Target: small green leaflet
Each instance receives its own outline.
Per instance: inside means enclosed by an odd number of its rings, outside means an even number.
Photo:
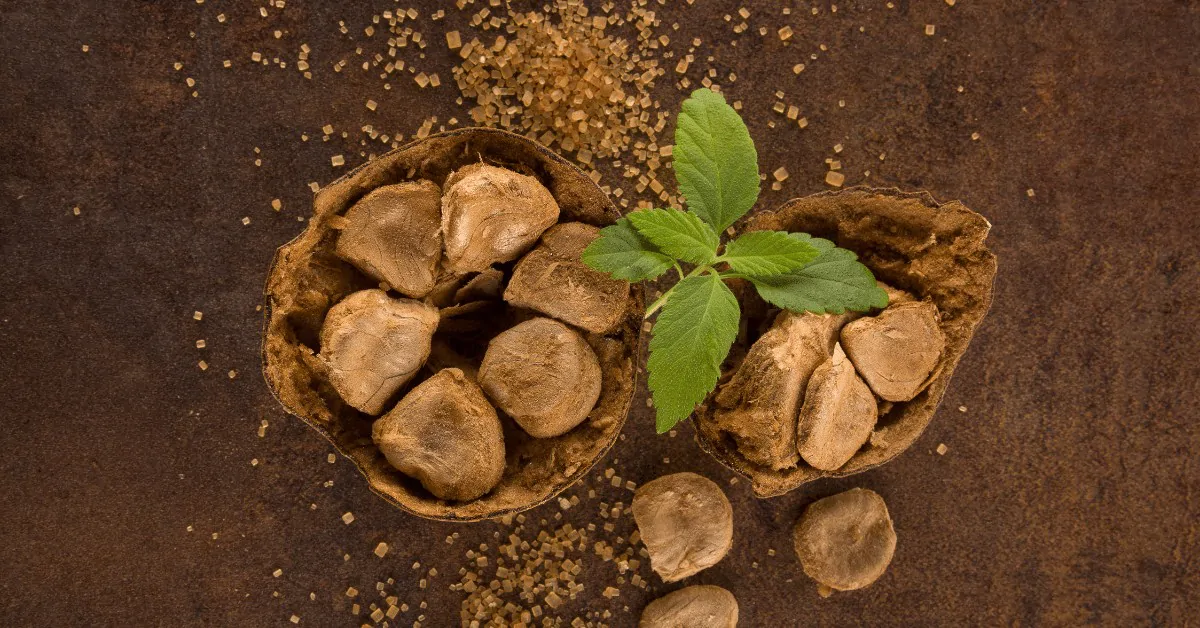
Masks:
[[[807,233],[799,232],[788,232],[788,236],[806,243],[812,246],[820,252],[835,248],[837,246],[831,241],[826,239],[814,237]]]
[[[727,244],[721,260],[727,262],[732,270],[749,275],[760,276],[778,275],[798,270],[818,257],[820,251],[811,244],[781,231],[751,231]]]
[[[797,271],[785,274],[765,277],[750,277],[758,292],[765,300],[779,307],[798,312],[804,311],[841,314],[847,310],[864,311],[869,309],[886,307],[888,303],[887,293],[877,285],[871,271],[857,260],[857,256],[849,250],[838,248],[827,248],[812,262]]]
[[[627,216],[638,232],[665,253],[677,259],[696,264],[712,264],[715,260],[719,237],[713,229],[698,218],[695,214],[673,209],[640,210],[632,213]]]
[[[582,254],[582,261],[594,269],[611,274],[614,278],[630,281],[640,281],[656,278],[674,265],[674,260],[661,252],[645,238],[639,234],[627,218],[620,218],[615,224],[601,229],[600,236],[589,245]]]
[[[698,89],[684,102],[677,123],[673,153],[673,165],[679,185],[688,207],[718,232],[723,231],[750,209],[758,198],[760,183],[756,150],[747,128],[736,111],[727,104],[723,96],[708,89]]]
[[[740,310],[735,296],[715,273],[685,278],[675,286],[653,328],[653,335],[649,345],[648,382],[656,408],[656,425],[658,433],[663,433],[688,416],[715,386],[720,373],[720,368],[738,332]]]

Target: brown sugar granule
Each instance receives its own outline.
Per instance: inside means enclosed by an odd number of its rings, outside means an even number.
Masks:
[[[546,12],[510,13],[496,16],[496,27],[505,26],[507,36],[495,37],[492,42],[473,37],[457,51],[463,61],[454,70],[455,81],[466,101],[475,101],[470,114],[476,125],[501,126],[537,139],[542,144],[556,143],[564,153],[586,149],[592,155],[606,159],[633,159],[653,173],[661,165],[657,151],[658,138],[670,116],[650,95],[655,79],[665,73],[654,53],[659,41],[652,33],[658,19],[651,10],[635,4],[621,20],[638,30],[638,37],[632,42],[606,30],[608,20],[590,18],[575,0],[555,0]],[[681,57],[677,71],[686,72],[689,60]]]

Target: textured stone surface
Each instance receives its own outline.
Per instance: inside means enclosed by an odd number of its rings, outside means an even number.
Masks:
[[[938,416],[913,448],[882,468],[763,501],[697,448],[685,423],[676,438],[654,437],[651,415],[639,396],[622,440],[604,462],[636,482],[687,469],[721,480],[736,513],[734,548],[722,562],[687,582],[723,585],[739,598],[742,625],[942,625],[1184,624],[1200,598],[1200,441],[1196,302],[1200,297],[1196,75],[1200,18],[1190,2],[897,2],[890,12],[882,2],[838,2],[838,13],[797,11],[790,53],[751,33],[709,50],[739,78],[730,90],[743,101],[765,173],[786,165],[784,191],[764,193],[762,207],[824,189],[825,159],[838,142],[847,182],[930,190],[940,199],[960,199],[995,223],[988,242],[1000,261],[995,304],[960,364]],[[259,294],[273,250],[299,232],[311,202],[307,181],[332,181],[329,155],[358,146],[298,142],[299,130],[362,126],[365,76],[333,76],[323,58],[324,80],[301,84],[294,73],[219,62],[248,59],[251,51],[343,50],[337,19],[358,38],[376,7],[290,2],[282,17],[259,21],[256,4],[0,2],[0,198],[5,218],[0,224],[0,478],[0,622],[9,625],[279,625],[295,612],[305,625],[359,625],[343,592],[349,584],[371,593],[377,578],[409,578],[415,558],[447,575],[405,601],[428,600],[427,625],[455,625],[460,594],[447,591],[466,548],[492,541],[499,524],[453,525],[416,519],[376,498],[347,462],[325,463],[330,446],[275,404],[259,374]],[[860,485],[885,495],[900,541],[887,575],[868,589],[821,600],[789,550],[791,527],[808,502]],[[466,117],[449,86],[419,91],[408,82],[404,107],[382,98],[375,125],[412,133],[427,115]],[[673,588],[653,582],[645,593],[624,586],[618,604],[599,595],[616,571],[592,557],[588,589],[572,609],[616,609],[613,625],[632,626],[645,603]],[[738,2],[700,2],[686,10],[662,10],[673,39],[727,37]],[[775,88],[804,107],[808,129],[768,129]],[[445,83],[447,56],[423,6],[420,24]],[[272,27],[303,33],[267,49]],[[572,508],[564,518],[585,523],[596,509]],[[751,25],[774,25],[773,12],[757,8]],[[370,553],[380,540],[396,548],[383,560]],[[663,107],[675,108],[679,95],[662,86]],[[212,16],[220,10],[232,17],[222,31]],[[198,98],[183,83],[188,74],[197,80]],[[552,503],[531,514],[552,518]]]

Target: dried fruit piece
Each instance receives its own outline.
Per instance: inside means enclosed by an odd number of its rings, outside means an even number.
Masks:
[[[905,290],[899,289],[878,280],[875,283],[887,293],[889,300],[889,305],[892,305],[903,302],[909,302],[914,300],[913,295]]]
[[[643,611],[638,628],[735,628],[738,620],[738,603],[732,593],[721,587],[713,585],[693,585],[668,594],[649,603]]]
[[[732,546],[733,512],[728,499],[717,484],[697,474],[684,472],[660,477],[645,484],[636,491],[631,507],[641,538],[647,549],[653,570],[666,582],[673,582],[694,574],[719,562]]]
[[[434,286],[442,248],[440,203],[441,191],[437,185],[426,180],[384,186],[376,189],[354,204],[345,215],[345,225],[337,241],[336,254],[376,280],[385,282],[401,293],[414,298],[424,297]]]
[[[794,529],[793,538],[796,552],[806,574],[824,586],[843,591],[855,590],[868,586],[883,574],[891,560],[895,549],[896,537],[886,505],[881,496],[871,490],[856,488],[814,502],[807,508]]]
[[[454,293],[453,302],[457,304],[479,301],[490,301],[499,299],[504,290],[504,274],[497,269],[489,268],[473,277]]]
[[[620,325],[628,305],[630,286],[628,282],[614,279],[607,274],[590,268],[580,260],[583,251],[599,234],[599,228],[582,223],[563,223],[553,227],[542,237],[542,244],[522,258],[515,268],[510,282],[504,294],[504,299],[514,306],[532,309],[593,333],[604,334],[612,332]]]
[[[740,453],[750,462],[777,470],[795,466],[798,461],[796,434],[797,418],[810,377],[816,368],[832,355],[838,330],[847,318],[843,315],[798,314],[786,311],[778,315],[770,329],[752,346],[731,380],[723,386],[715,399],[717,406],[714,416],[717,428],[732,436]]]
[[[372,437],[390,464],[401,472],[417,479],[431,493],[441,499],[462,501],[474,499],[487,493],[500,481],[505,465],[505,451],[502,427],[496,412],[477,385],[472,382],[458,369],[448,368],[440,371],[414,388],[387,414],[373,423]]]
[[[535,178],[483,163],[476,163],[464,167],[451,174],[446,181],[446,193],[442,200],[441,222],[444,241],[447,267],[456,272],[482,272],[495,263],[515,260],[532,246],[546,229],[555,224],[559,215],[559,206],[547,188]]]
[[[877,403],[869,388],[856,373],[852,363],[847,359],[841,345],[837,344],[830,359],[818,366],[809,380],[799,416],[797,438],[799,455],[810,465],[818,469],[830,471],[840,468],[866,443],[877,420]]]
[[[371,289],[353,293],[332,307],[327,314],[320,333],[320,356],[327,366],[331,384],[348,404],[367,414],[376,415],[382,412],[389,399],[416,374],[429,356],[432,336],[438,325],[439,317],[436,309],[419,301],[389,298],[382,290]]]
[[[542,438],[557,436],[566,433],[584,420],[595,405],[601,390],[601,372],[596,354],[580,334],[560,322],[545,318],[536,318],[517,325],[499,334],[490,342],[479,371],[480,384],[490,399],[532,436]]]
[[[932,302],[908,302],[891,305],[878,316],[859,319],[842,329],[841,342],[857,371],[876,394],[885,400],[894,402],[911,400],[926,386],[945,346],[946,338],[939,325],[937,308]]]

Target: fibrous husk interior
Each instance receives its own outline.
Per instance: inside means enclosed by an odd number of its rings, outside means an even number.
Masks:
[[[537,178],[553,195],[561,210],[560,222],[576,221],[598,226],[610,225],[620,215],[599,188],[579,170],[547,149],[521,137],[495,129],[463,129],[429,137],[372,160],[320,191],[315,200],[315,212],[304,233],[276,253],[266,288],[268,306],[264,345],[264,374],[273,391],[284,406],[324,435],[363,472],[373,490],[401,508],[425,517],[450,520],[473,520],[516,512],[541,504],[575,481],[611,446],[623,424],[632,395],[642,304],[640,290],[630,299],[628,315],[619,327],[608,335],[583,334],[600,361],[603,382],[601,396],[586,421],[565,435],[537,440],[526,433],[503,416],[506,459],[504,474],[495,489],[480,498],[460,503],[436,499],[415,480],[392,468],[370,438],[373,418],[347,405],[332,388],[319,358],[319,332],[329,307],[354,291],[377,287],[377,282],[336,256],[335,247],[343,214],[358,200],[379,186],[424,179],[443,187],[450,172],[481,161]],[[432,375],[434,365],[461,359],[478,364],[492,336],[537,314],[497,303],[465,308],[452,317],[444,310],[429,363],[408,386],[406,391]],[[429,297],[449,300],[464,285],[448,282],[442,296],[436,287]],[[512,263],[497,267],[508,276]]]

